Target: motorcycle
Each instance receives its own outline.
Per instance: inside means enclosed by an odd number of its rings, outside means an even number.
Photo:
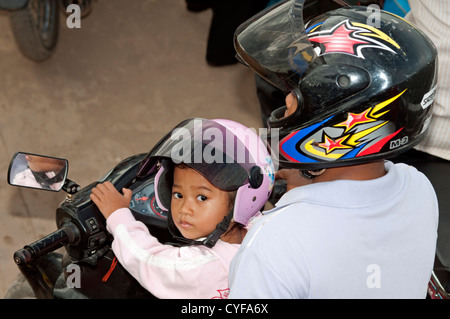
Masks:
[[[56,211],[56,220],[57,230],[15,252],[14,260],[23,275],[9,289],[5,298],[13,298],[30,297],[67,299],[90,298],[155,298],[152,294],[143,288],[117,261],[111,249],[112,237],[106,230],[106,220],[89,197],[92,189],[99,183],[110,181],[119,190],[125,187],[132,190],[133,196],[129,207],[135,218],[147,226],[151,234],[164,244],[174,241],[167,228],[167,213],[159,208],[155,199],[154,173],[142,179],[135,176],[145,153],[132,156],[120,162],[100,179],[83,188],[68,178],[68,161],[64,159],[20,152],[13,155],[8,171],[8,183],[13,186],[26,187],[51,191],[64,191],[68,194]],[[419,158],[408,155],[404,157],[398,157],[394,161],[405,162],[414,166],[424,173],[430,179],[437,193],[440,211],[438,235],[435,264],[428,286],[428,297],[432,299],[450,299],[450,250],[448,249],[450,201],[447,196],[450,188],[445,178],[450,172],[450,162],[433,157]],[[286,187],[284,182],[276,184],[269,202],[274,203],[284,194]],[[54,251],[63,247],[66,251],[65,255]],[[74,274],[77,280],[73,281]]]
[[[96,206],[89,198],[92,189],[99,183],[110,181],[119,189],[126,187],[134,191],[130,208],[136,219],[148,226],[150,233],[164,244],[172,240],[167,227],[167,214],[158,207],[155,199],[153,179],[155,175],[150,175],[143,179],[135,177],[138,167],[145,154],[137,154],[122,161],[112,169],[101,179],[83,188],[76,183],[67,178],[68,170],[68,160],[21,152],[14,155],[8,171],[8,181],[10,185],[53,191],[64,191],[68,194],[56,211],[56,220],[57,230],[15,252],[14,260],[23,275],[9,289],[5,298],[18,298],[27,297],[69,299],[88,298],[155,298],[152,294],[143,288],[117,261],[111,249],[112,236],[106,231],[106,221]],[[40,167],[57,168],[51,173],[35,172],[37,163]],[[55,251],[64,246],[67,253],[62,254]]]
[[[167,226],[167,213],[158,207],[155,197],[154,180],[155,172],[142,179],[135,176],[145,153],[134,155],[120,162],[100,179],[83,188],[68,178],[68,161],[64,159],[20,152],[13,156],[8,171],[8,181],[9,185],[53,191],[62,190],[68,194],[56,211],[56,220],[57,230],[15,252],[14,260],[20,270],[22,276],[12,284],[4,298],[19,298],[26,297],[67,299],[102,298],[156,298],[152,294],[143,288],[117,261],[111,248],[112,236],[106,231],[106,220],[89,197],[92,189],[99,183],[110,181],[119,190],[125,187],[131,189],[133,194],[129,208],[136,219],[144,223],[152,234],[162,243],[180,245],[171,236]],[[439,201],[440,210],[438,236],[435,264],[428,286],[428,299],[450,299],[450,252],[448,243],[450,216],[450,201],[447,196],[450,188],[446,179],[450,172],[450,162],[430,156],[424,159],[409,156],[394,159],[415,166],[429,178],[435,188]],[[286,183],[278,180],[269,201],[273,204],[282,196],[286,189]],[[46,167],[46,173],[37,173],[30,170],[41,171],[35,166]],[[63,247],[67,250],[64,254],[55,251]],[[53,169],[52,174],[48,174],[49,168]]]
[[[58,40],[59,30],[59,11],[61,10],[64,14],[68,15],[67,8],[73,4],[78,5],[80,9],[80,18],[84,18],[92,11],[93,5],[93,0],[0,0],[0,10],[9,12],[9,17],[12,30],[14,37],[19,49],[24,56],[35,62],[42,62],[50,58],[56,49]]]

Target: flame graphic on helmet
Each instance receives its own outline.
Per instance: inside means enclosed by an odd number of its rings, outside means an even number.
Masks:
[[[380,118],[391,110],[385,108],[400,97],[405,91],[379,104],[369,108],[360,113],[347,113],[347,119],[344,121],[336,121],[334,116],[328,118],[321,122],[303,129],[293,132],[280,141],[280,154],[291,161],[302,163],[307,163],[316,162],[315,158],[330,161],[340,159],[345,159],[363,156],[373,154],[379,152],[384,145],[402,130],[402,128],[392,133],[392,128],[384,129],[389,126],[389,120],[383,120]]]
[[[314,31],[323,24],[320,23],[311,27],[307,30],[308,36],[310,42],[323,45],[319,55],[335,53],[348,54],[361,58],[365,58],[362,52],[363,49],[370,48],[374,48],[389,51],[395,54],[395,51],[385,44],[383,42],[387,43],[400,50],[400,46],[390,37],[381,31],[374,27],[360,23],[344,20],[329,30]]]

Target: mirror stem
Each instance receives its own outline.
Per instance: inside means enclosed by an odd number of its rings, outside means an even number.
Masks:
[[[80,185],[77,184],[69,179],[66,179],[62,188],[65,192],[72,195],[73,194],[77,193],[80,189],[81,188]]]

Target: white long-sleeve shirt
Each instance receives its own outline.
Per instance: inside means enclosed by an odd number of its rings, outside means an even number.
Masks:
[[[107,220],[107,229],[114,237],[112,248],[118,260],[140,284],[158,298],[166,299],[227,298],[229,291],[228,278],[229,264],[240,246],[239,244],[232,244],[219,240],[212,249],[202,245],[197,245],[181,247],[176,247],[159,243],[157,239],[150,234],[147,227],[141,221],[136,221],[131,212],[128,208],[123,208],[114,212]]]

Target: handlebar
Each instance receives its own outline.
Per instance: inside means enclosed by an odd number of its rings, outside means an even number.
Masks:
[[[20,266],[25,265],[48,253],[53,251],[64,246],[75,242],[79,240],[80,236],[78,228],[72,223],[63,224],[61,228],[38,240],[31,244],[26,246],[22,249],[19,250],[14,253],[14,260],[16,264]]]

